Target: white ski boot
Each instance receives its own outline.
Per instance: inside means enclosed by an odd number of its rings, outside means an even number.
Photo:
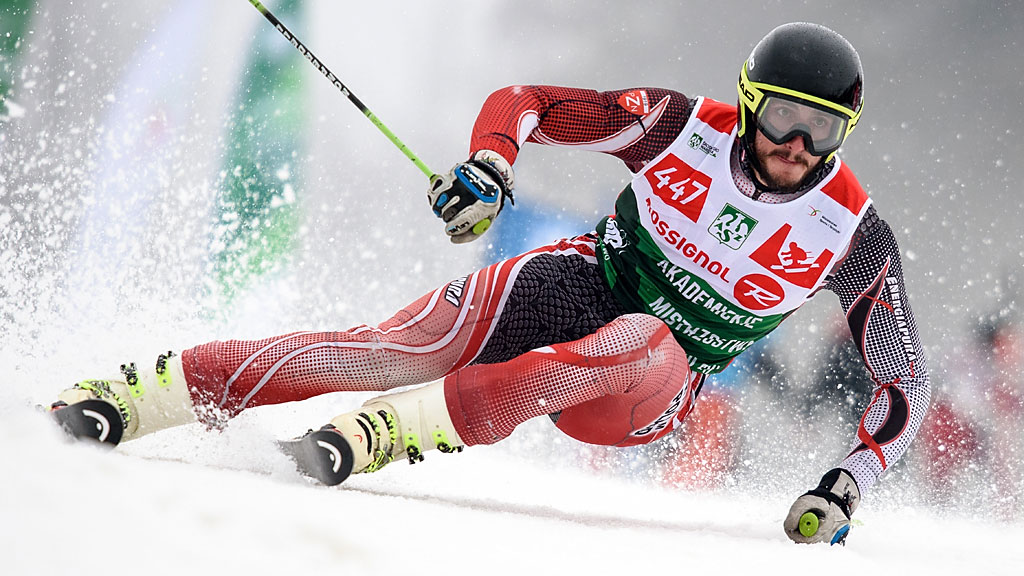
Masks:
[[[351,473],[375,472],[394,460],[404,455],[411,463],[422,461],[424,452],[434,449],[449,453],[463,450],[463,443],[454,428],[445,403],[443,381],[438,381],[418,388],[374,398],[367,401],[360,409],[334,417],[326,428],[333,428],[344,438],[352,449],[353,457]]]
[[[121,366],[121,376],[105,380],[85,380],[60,393],[51,409],[75,437],[89,436],[111,444],[133,439],[160,430],[196,421],[192,401],[187,388],[180,357],[170,352],[158,356],[153,368],[137,368],[134,363]],[[95,409],[83,411],[94,420],[102,418],[97,412],[112,415],[111,411],[104,410],[95,400],[100,400],[114,407],[121,422],[103,420],[103,425],[121,429],[120,433],[100,436],[88,430],[78,430],[79,422],[89,427],[89,419],[82,420],[76,416],[71,416],[76,407],[88,406]]]

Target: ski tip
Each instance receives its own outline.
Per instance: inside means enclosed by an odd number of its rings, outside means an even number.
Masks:
[[[335,486],[344,481],[352,472],[354,456],[351,446],[341,433],[332,427],[326,427],[319,430],[310,432],[299,439],[279,442],[280,449],[295,461],[298,471],[305,475],[314,479],[327,486]]]
[[[52,408],[50,413],[61,427],[74,439],[90,439],[111,447],[115,446],[121,441],[124,431],[123,421],[119,412],[114,406],[107,402],[95,398],[72,404]]]

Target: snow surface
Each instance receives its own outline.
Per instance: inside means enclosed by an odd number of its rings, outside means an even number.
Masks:
[[[667,573],[796,574],[826,570],[872,574],[1021,574],[1024,554],[1018,547],[1024,533],[1021,523],[1005,525],[996,520],[943,517],[915,509],[884,510],[865,504],[846,547],[808,546],[789,543],[780,526],[791,497],[750,492],[687,493],[611,478],[577,466],[553,466],[495,447],[474,447],[456,456],[431,453],[425,462],[412,466],[399,462],[374,475],[356,476],[337,489],[314,485],[293,471],[290,461],[270,448],[277,427],[295,426],[321,399],[298,406],[267,407],[243,414],[223,433],[192,427],[167,431],[106,451],[91,445],[69,444],[44,416],[28,406],[6,407],[0,419],[0,460],[6,469],[0,498],[2,574],[155,574],[302,574],[325,573],[505,574],[574,572],[593,574],[662,572]]]

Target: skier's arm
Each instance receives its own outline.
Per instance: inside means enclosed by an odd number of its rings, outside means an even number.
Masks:
[[[861,493],[867,491],[884,471],[903,455],[916,434],[926,414],[930,396],[929,377],[916,323],[906,295],[899,251],[894,235],[886,222],[878,218],[872,206],[862,222],[849,255],[825,286],[838,295],[854,339],[874,383],[873,397],[858,427],[853,449],[840,465],[855,478]]]
[[[640,88],[601,92],[593,90],[548,86],[510,86],[492,93],[485,102],[473,128],[470,147],[470,155],[482,150],[494,150],[513,165],[523,143],[530,142],[604,152],[619,158],[634,172],[665,149],[680,133],[692,110],[692,101],[680,92],[654,88]]]

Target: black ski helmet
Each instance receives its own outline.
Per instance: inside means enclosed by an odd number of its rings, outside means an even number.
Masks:
[[[742,66],[738,84],[739,103],[738,112],[738,136],[744,140],[748,150],[752,151],[756,127],[774,143],[781,144],[798,135],[802,137],[809,152],[829,160],[857,124],[863,107],[863,72],[859,56],[851,44],[839,34],[824,26],[802,22],[781,25],[771,31],[758,43]],[[779,105],[790,104],[823,113],[816,121],[822,126],[811,128],[805,123],[787,120],[772,124],[769,105],[774,102]]]

